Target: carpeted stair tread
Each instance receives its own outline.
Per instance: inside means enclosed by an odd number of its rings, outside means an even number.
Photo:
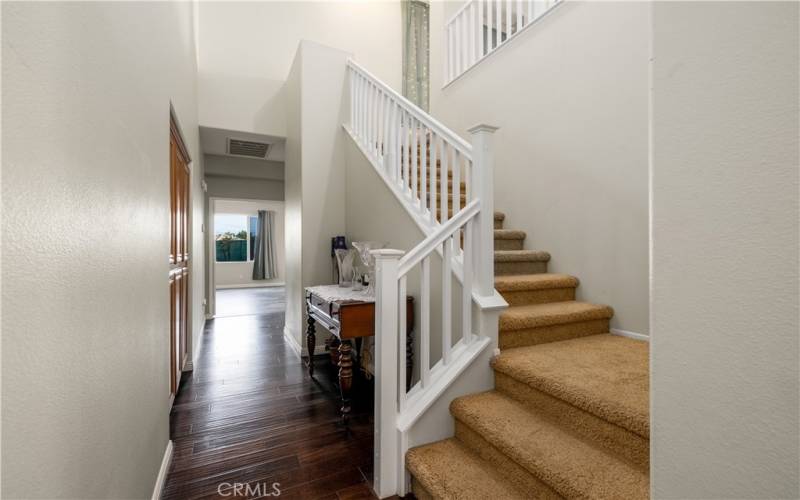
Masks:
[[[559,302],[512,306],[501,313],[499,321],[500,332],[507,331],[520,330],[567,323],[572,323],[611,318],[614,310],[608,306],[576,301]]]
[[[491,363],[494,369],[518,381],[555,397],[645,438],[649,438],[649,368],[648,343],[610,334],[600,334],[556,342],[503,350]]]
[[[526,237],[526,232],[518,230],[500,229],[494,229],[494,239],[513,240],[524,240]]]
[[[455,418],[484,439],[484,446],[490,445],[537,479],[545,483],[565,498],[622,499],[648,498],[649,493],[649,481],[647,473],[560,426],[554,421],[526,408],[517,402],[495,391],[491,391],[455,399],[451,404],[451,412]],[[484,498],[499,498],[496,493]],[[482,455],[481,450],[475,450]]]
[[[544,251],[528,250],[496,250],[494,253],[494,262],[549,262],[550,258],[551,258],[549,253]]]
[[[495,277],[495,288],[500,292],[505,292],[549,289],[560,288],[576,288],[579,284],[579,280],[572,276],[563,274],[545,273],[539,274],[513,275]]]
[[[526,499],[525,495],[513,488],[494,468],[491,464],[481,458],[453,437],[441,441],[411,449],[407,452],[406,461],[407,467],[416,480],[435,498],[450,499]]]

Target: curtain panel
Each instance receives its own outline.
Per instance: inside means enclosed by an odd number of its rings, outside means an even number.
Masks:
[[[277,278],[276,269],[276,256],[274,239],[275,225],[275,211],[258,210],[258,222],[255,249],[252,280],[267,280]]]
[[[429,111],[429,5],[425,2],[414,0],[402,0],[403,16],[403,95],[425,111]]]

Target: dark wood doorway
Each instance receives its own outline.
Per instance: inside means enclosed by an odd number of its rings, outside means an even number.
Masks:
[[[170,118],[170,257],[169,281],[170,293],[170,392],[173,397],[177,392],[181,372],[187,356],[188,314],[190,244],[189,231],[190,187],[189,155],[174,118]]]

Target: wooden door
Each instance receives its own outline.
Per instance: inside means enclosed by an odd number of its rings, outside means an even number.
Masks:
[[[170,392],[173,396],[177,392],[181,371],[187,359],[188,309],[188,292],[190,248],[189,233],[190,188],[189,157],[174,121],[171,121],[170,140],[170,246],[169,255],[170,269],[169,273],[170,305]]]

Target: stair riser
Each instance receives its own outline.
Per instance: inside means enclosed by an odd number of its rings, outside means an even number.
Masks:
[[[436,500],[434,496],[430,494],[418,480],[412,476],[411,487],[412,492],[418,500]]]
[[[511,275],[530,274],[547,273],[547,262],[535,261],[523,261],[521,262],[495,262],[495,275]]]
[[[585,411],[517,380],[495,369],[495,389],[518,401],[533,411],[547,414],[579,434],[592,440],[600,446],[624,457],[644,470],[649,470],[649,440],[637,434]]]
[[[520,239],[494,239],[494,250],[523,250],[524,240]]]
[[[501,291],[500,293],[510,306],[549,303],[556,302],[570,301],[575,300],[575,288],[558,288],[556,289],[528,290],[516,291]]]
[[[482,458],[495,466],[496,470],[506,478],[514,487],[529,494],[530,498],[543,499],[559,499],[564,498],[548,485],[536,477],[509,457],[504,454],[466,424],[455,418],[455,436],[463,443]]]
[[[564,340],[603,333],[609,332],[609,319],[600,319],[572,323],[560,324],[527,329],[508,331],[501,331],[499,337],[499,345],[500,349],[505,349],[539,344]]]

